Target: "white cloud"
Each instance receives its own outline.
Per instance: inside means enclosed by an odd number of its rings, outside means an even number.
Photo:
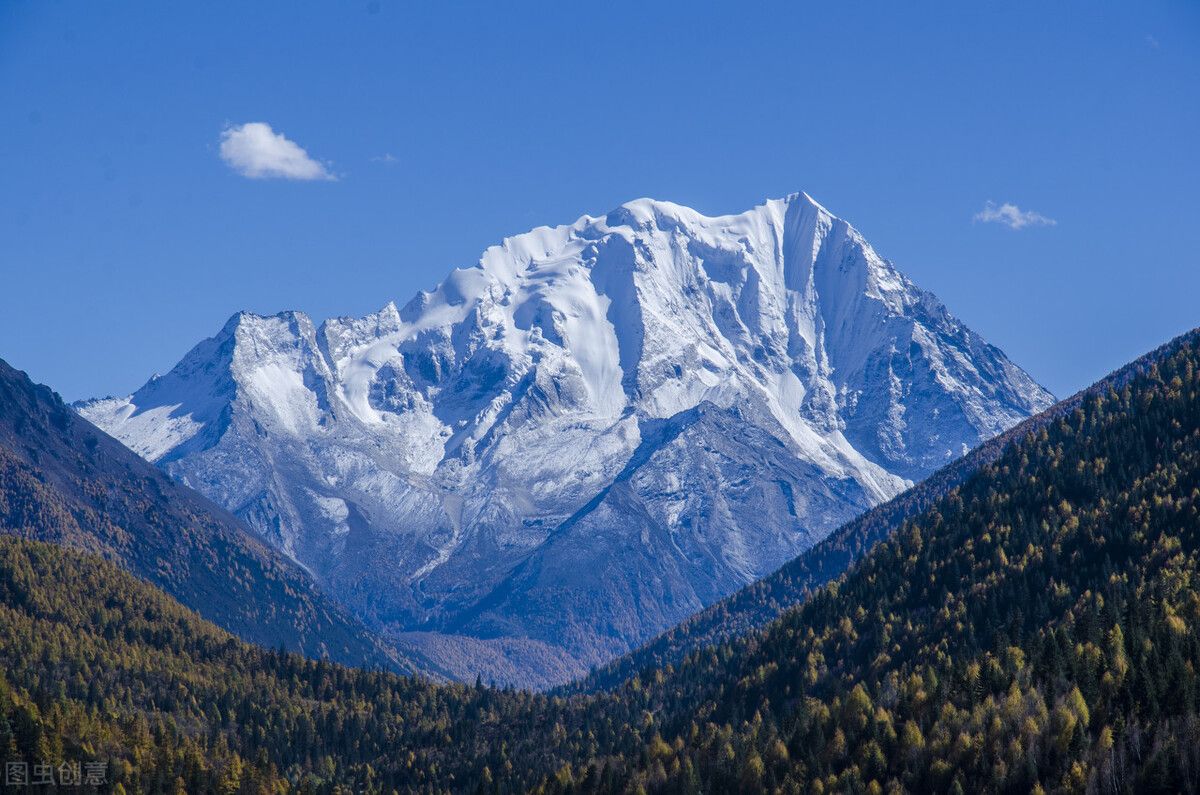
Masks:
[[[310,157],[304,149],[280,133],[276,133],[266,122],[252,122],[228,127],[221,133],[220,156],[232,169],[243,176],[256,179],[275,178],[298,180],[336,180],[335,176],[327,170],[326,166]]]
[[[370,158],[372,162],[381,163],[387,165],[393,165],[399,162],[399,158],[388,152],[381,155]]]
[[[1014,230],[1018,230],[1027,226],[1056,226],[1056,221],[1032,210],[1024,211],[1014,204],[1006,203],[998,205],[994,202],[989,200],[983,209],[972,218],[975,222],[1000,223]]]
[[[1144,37],[1145,42],[1153,49],[1160,49],[1160,42],[1154,35],[1147,33]]]

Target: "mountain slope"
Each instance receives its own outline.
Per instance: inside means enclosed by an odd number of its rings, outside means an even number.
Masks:
[[[463,723],[487,709],[491,694],[462,686],[448,687],[382,672],[354,669],[247,645],[185,608],[158,589],[102,559],[60,546],[0,535],[0,764],[25,763],[27,772],[49,760],[91,768],[105,779],[101,792],[333,792],[336,784],[361,792],[454,788],[454,778],[438,771],[488,759],[487,745],[501,746],[500,732],[479,729],[480,756],[456,759],[440,751],[463,752],[466,747],[443,742],[445,726]],[[520,696],[507,700],[506,717],[525,711]]]
[[[891,500],[858,516],[770,575],[717,602],[639,648],[595,670],[561,690],[565,692],[589,692],[613,688],[650,669],[676,665],[694,651],[761,629],[787,610],[799,604],[819,588],[843,574],[849,566],[903,524],[924,511],[964,481],[992,463],[1011,446],[1079,408],[1087,400],[1125,386],[1132,379],[1143,375],[1179,344],[1175,340],[1119,369],[1108,377],[988,441]]]
[[[856,792],[876,787],[914,791],[1192,792],[1200,788],[1196,733],[1200,725],[1200,601],[1195,586],[1200,569],[1200,335],[1192,332],[1096,387],[895,531],[837,581],[760,633],[730,647],[696,653],[675,674],[657,675],[646,710],[663,709],[664,752],[622,784],[666,791],[696,780],[709,789],[794,787]],[[699,706],[696,714],[674,712],[676,702]],[[697,732],[697,713],[708,723]]]
[[[639,199],[610,213],[510,238],[400,310],[390,304],[374,316],[315,324],[299,313],[237,316],[167,373],[126,398],[91,401],[80,412],[165,470],[224,505],[301,563],[366,622],[467,677],[541,685],[563,681],[624,651],[736,589],[762,577],[851,518],[1052,402],[1047,392],[876,254],[858,232],[801,193],[733,216],[710,218],[674,204]]]
[[[360,624],[327,599],[299,569],[253,537],[236,519],[194,492],[179,485],[72,411],[56,394],[0,361],[0,531],[62,544],[101,554],[161,587],[208,618],[251,641],[363,665],[384,665],[412,670],[410,665],[379,645]]]

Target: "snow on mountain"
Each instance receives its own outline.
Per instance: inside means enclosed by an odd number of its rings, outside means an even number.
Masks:
[[[297,311],[266,317],[243,313],[129,398],[89,401],[78,410],[139,453],[237,513],[309,570],[365,620],[458,675],[528,684],[556,683],[624,651],[784,562],[857,514],[1053,401],[1050,394],[880,257],[856,230],[801,193],[731,216],[707,217],[680,205],[643,199],[560,228],[540,227],[486,250],[477,266],[455,271],[435,289],[361,319],[335,318],[318,327]]]

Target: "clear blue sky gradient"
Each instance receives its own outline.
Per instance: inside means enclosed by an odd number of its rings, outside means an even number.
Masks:
[[[0,355],[71,399],[131,391],[243,308],[265,314],[295,307],[320,318],[373,311],[392,298],[401,304],[508,234],[602,212],[640,195],[672,200],[711,214],[739,211],[766,199],[803,189],[858,227],[878,250],[1061,396],[1200,321],[1200,4],[1193,2],[695,4],[381,4],[0,2]],[[217,156],[225,124],[265,121],[332,166],[337,182],[254,181],[236,175]],[[988,199],[1043,213],[1058,225],[1017,230],[971,221]]]

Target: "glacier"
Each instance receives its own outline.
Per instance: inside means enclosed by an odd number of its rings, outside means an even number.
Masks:
[[[735,215],[711,217],[669,202],[639,199],[603,215],[510,237],[399,309],[393,302],[367,317],[314,321],[298,311],[269,316],[239,313],[170,370],[127,397],[92,400],[76,406],[84,416],[181,481],[227,507],[306,569],[370,626],[444,676],[540,687],[561,683],[619,655],[790,559],[860,512],[895,495],[974,446],[1052,404],[1051,394],[877,254],[857,230],[800,192]]]

